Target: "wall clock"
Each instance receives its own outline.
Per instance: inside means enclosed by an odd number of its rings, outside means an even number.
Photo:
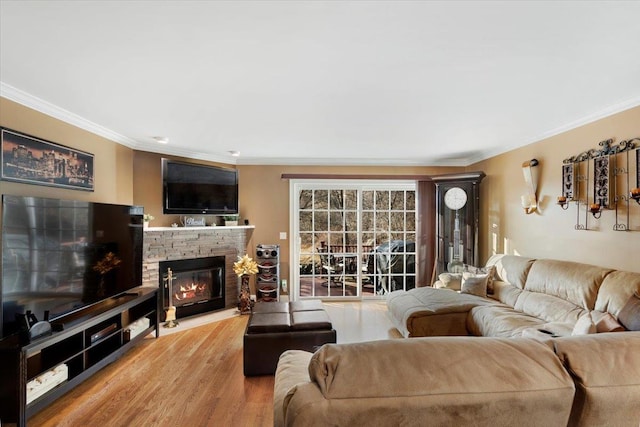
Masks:
[[[480,184],[485,175],[482,171],[469,173],[445,175],[433,177],[436,188],[436,252],[434,279],[442,272],[461,273],[465,268],[465,264],[478,266],[478,236]]]

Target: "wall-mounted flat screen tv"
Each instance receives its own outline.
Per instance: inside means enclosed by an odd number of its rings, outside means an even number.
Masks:
[[[222,215],[238,213],[238,170],[232,169],[179,162],[162,158],[163,188],[163,214],[201,214]]]
[[[2,195],[2,245],[0,295],[2,305],[0,337],[7,336],[18,331],[21,325],[17,317],[31,311],[39,320],[43,320],[46,310],[52,320],[106,299],[114,297],[142,284],[143,208],[135,206],[33,197]]]

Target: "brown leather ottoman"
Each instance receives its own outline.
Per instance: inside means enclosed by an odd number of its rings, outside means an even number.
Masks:
[[[253,312],[250,316],[244,336],[243,347],[244,376],[273,375],[276,369],[279,357],[285,350],[303,350],[313,352],[319,347],[326,343],[336,343],[336,332],[333,328],[330,320],[320,301],[277,302],[262,302],[255,305]]]

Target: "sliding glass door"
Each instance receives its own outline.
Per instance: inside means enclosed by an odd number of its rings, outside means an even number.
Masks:
[[[397,289],[409,289],[415,287],[416,213],[415,182],[337,181],[320,181],[296,180],[291,182],[292,230],[292,262],[299,267],[293,270],[292,290],[297,298],[320,298],[324,299],[345,298],[378,297]]]

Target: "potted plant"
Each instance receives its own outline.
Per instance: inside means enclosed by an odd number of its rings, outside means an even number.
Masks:
[[[224,215],[223,218],[225,222],[225,226],[237,226],[238,224],[238,215]]]
[[[144,226],[145,228],[149,227],[149,225],[150,221],[155,219],[155,217],[153,215],[145,213],[143,216],[143,220]]]

